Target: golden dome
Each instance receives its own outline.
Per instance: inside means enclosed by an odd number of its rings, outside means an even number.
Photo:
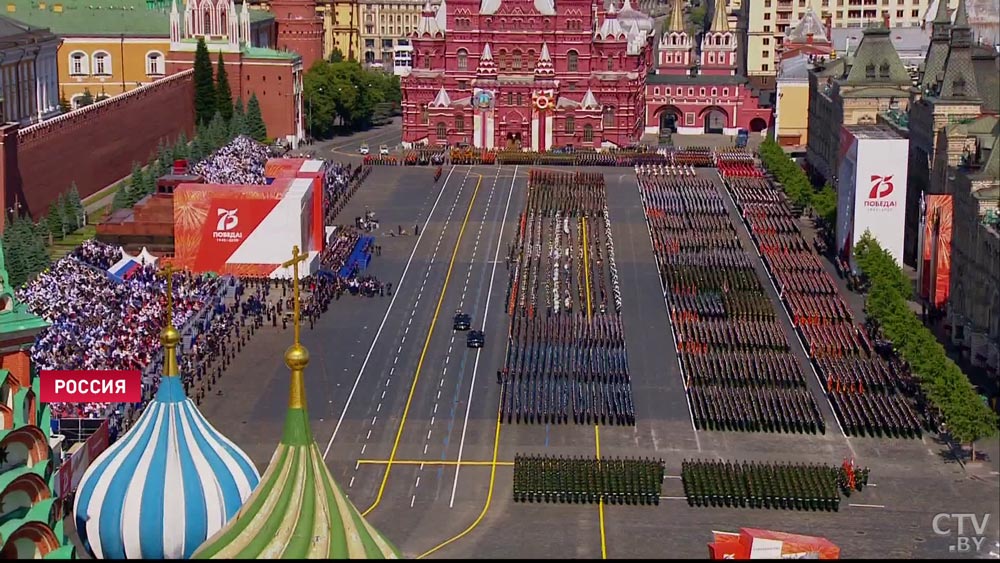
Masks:
[[[181,335],[171,323],[161,330],[160,337],[161,342],[165,347],[170,346],[176,346],[180,341]]]
[[[286,365],[289,369],[294,371],[298,370],[302,370],[309,364],[309,353],[305,347],[298,343],[295,343],[287,349],[284,357]]]

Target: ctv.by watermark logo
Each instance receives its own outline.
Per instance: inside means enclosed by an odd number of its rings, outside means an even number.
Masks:
[[[949,552],[971,554],[980,552],[985,548],[991,547],[986,542],[986,537],[985,533],[991,516],[990,514],[979,515],[971,513],[941,513],[934,516],[932,523],[933,532],[938,536],[951,537],[955,540],[949,547]]]

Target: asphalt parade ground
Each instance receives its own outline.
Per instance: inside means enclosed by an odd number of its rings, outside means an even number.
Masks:
[[[713,532],[752,527],[827,537],[841,548],[842,557],[956,557],[954,535],[936,534],[931,523],[937,513],[991,514],[983,556],[1000,534],[1000,478],[993,472],[972,473],[948,459],[932,435],[916,441],[844,437],[746,231],[713,168],[698,171],[717,182],[744,249],[748,251],[826,422],[825,435],[694,431],[636,176],[631,168],[584,169],[604,174],[622,296],[622,312],[636,426],[500,423],[497,372],[503,365],[510,318],[505,310],[509,270],[504,258],[517,237],[518,215],[524,211],[529,166],[453,166],[435,183],[432,167],[376,167],[337,221],[348,225],[368,208],[381,220],[376,242],[383,247],[366,272],[394,285],[391,297],[343,297],[302,338],[312,357],[306,372],[307,399],[315,438],[335,478],[361,512],[408,557],[539,557],[620,558],[705,557]],[[838,512],[688,507],[679,477],[682,460],[695,458],[839,464],[845,457],[870,468],[873,485],[845,500]],[[659,506],[514,503],[512,489],[512,459],[517,454],[662,457],[668,470]],[[288,392],[288,373],[281,356],[291,341],[291,331],[267,327],[237,358],[201,410],[218,429],[243,448],[263,471],[280,438]],[[467,348],[465,333],[451,330],[456,309],[471,314],[473,328],[484,330],[487,344],[480,350]]]

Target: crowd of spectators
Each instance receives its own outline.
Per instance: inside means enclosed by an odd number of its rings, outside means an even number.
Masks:
[[[52,324],[38,336],[31,356],[38,369],[136,369],[144,372],[143,403],[131,405],[52,403],[52,420],[71,418],[111,418],[113,435],[125,430],[158,388],[163,354],[159,339],[165,315],[165,280],[156,273],[155,265],[144,265],[122,280],[107,271],[124,256],[120,248],[88,239],[67,257],[58,261],[19,291],[18,296],[31,310]],[[218,278],[175,272],[173,321],[183,335],[178,358],[182,378],[188,395],[200,402],[253,334],[266,324],[287,328],[291,320],[291,284],[286,280]],[[302,320],[311,327],[332,301],[345,293],[368,296],[391,294],[391,284],[384,285],[373,276],[362,276],[358,266],[342,277],[343,270],[362,235],[355,227],[340,227],[321,257],[322,273],[306,278]],[[191,171],[211,183],[265,185],[265,164],[273,156],[270,148],[241,135],[196,165]],[[331,164],[324,169],[325,215],[330,226],[366,177],[371,167]],[[369,257],[377,247],[370,242],[364,251]]]
[[[32,351],[32,360],[39,369],[94,369],[145,370],[159,355],[159,336],[165,312],[165,280],[157,276],[152,265],[143,267],[124,280],[114,280],[105,270],[121,256],[119,249],[91,241],[81,247],[70,256],[59,260],[19,291],[18,296],[32,311],[52,324],[38,336]],[[177,272],[174,282],[174,324],[181,327],[211,301],[219,286],[219,280]],[[53,418],[99,418],[107,415],[108,405],[96,404],[82,405],[52,404]]]
[[[265,168],[267,160],[275,156],[267,146],[241,135],[194,166],[192,170],[193,174],[201,176],[207,183],[245,185],[266,185]]]

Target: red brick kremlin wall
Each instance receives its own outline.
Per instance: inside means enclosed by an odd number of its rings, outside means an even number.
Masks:
[[[194,130],[194,99],[192,71],[188,70],[114,97],[20,130],[13,124],[4,125],[0,131],[0,175],[5,211],[18,203],[36,219],[45,214],[50,204],[75,181],[82,198],[87,197],[128,175],[134,162],[146,163],[162,139],[175,140],[182,130],[190,140]],[[4,218],[0,218],[1,229]]]

